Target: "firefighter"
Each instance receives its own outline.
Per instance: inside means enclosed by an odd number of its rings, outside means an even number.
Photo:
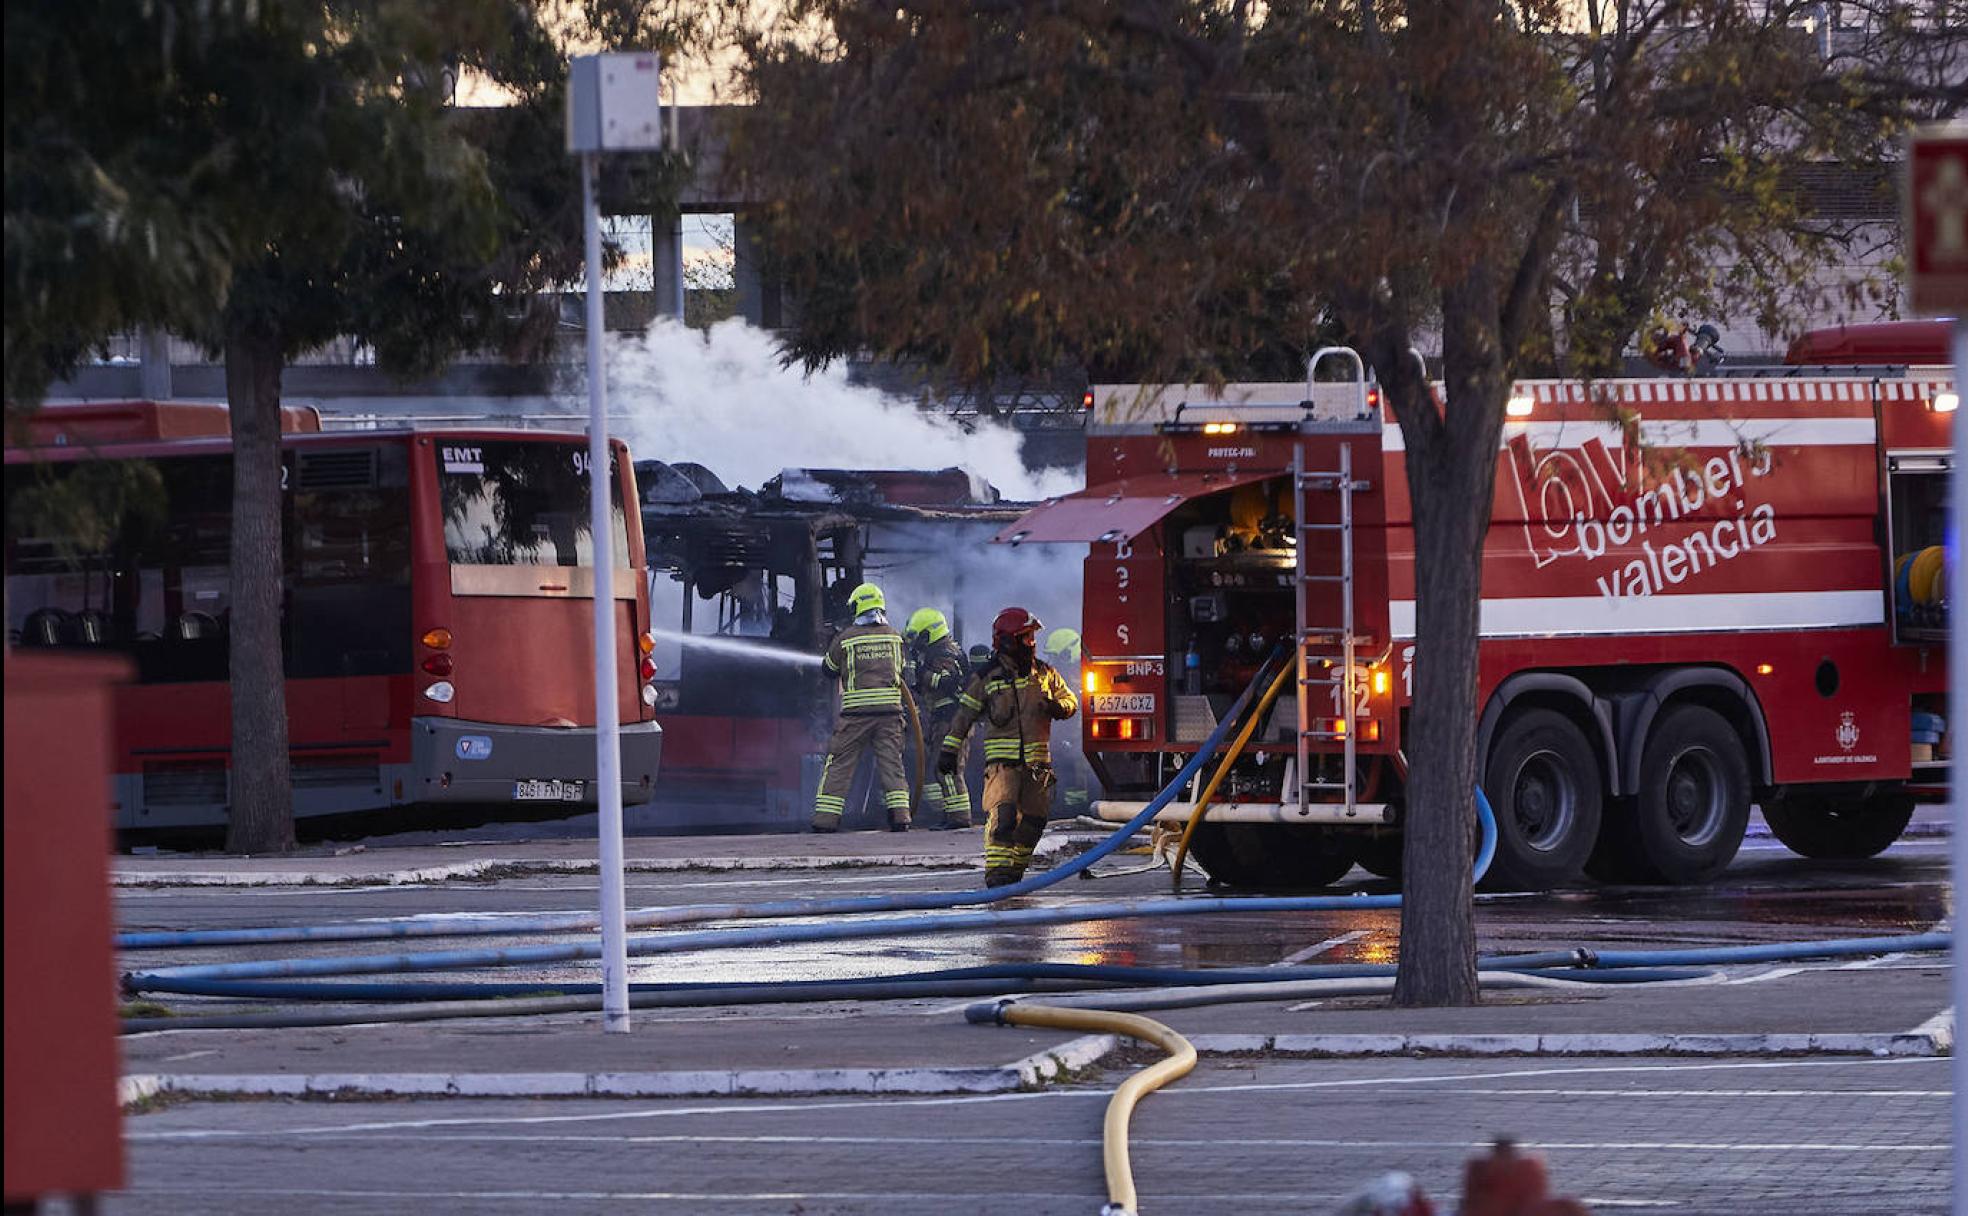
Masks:
[[[910,617],[903,632],[909,644],[911,684],[918,702],[924,738],[934,747],[945,737],[971,673],[965,653],[951,634],[946,616],[935,608],[921,608]],[[963,774],[968,751],[967,742],[959,749],[959,765],[954,773],[923,774],[923,807],[941,811],[940,828],[956,830],[973,827],[969,794]]]
[[[1055,763],[1056,785],[1054,799],[1054,813],[1069,818],[1084,814],[1091,808],[1092,773],[1075,738],[1066,738],[1059,741]],[[1081,688],[1082,640],[1080,634],[1071,628],[1060,627],[1046,632],[1041,650],[1043,657],[1056,669],[1069,688]]]
[[[1059,674],[1036,655],[1036,638],[1043,624],[1024,608],[1010,607],[993,620],[993,659],[961,695],[957,713],[941,746],[938,769],[946,775],[957,772],[963,742],[979,719],[984,719],[986,844],[986,886],[993,887],[1019,882],[1044,831],[1054,783],[1050,743],[1051,723],[1072,717],[1079,709],[1076,695]]]
[[[854,587],[848,598],[854,622],[830,644],[823,661],[827,670],[840,676],[841,709],[824,764],[811,827],[817,832],[837,832],[863,752],[871,749],[891,831],[906,831],[910,825],[910,797],[903,762],[904,717],[903,698],[904,641],[901,634],[887,624],[883,592],[871,582]]]

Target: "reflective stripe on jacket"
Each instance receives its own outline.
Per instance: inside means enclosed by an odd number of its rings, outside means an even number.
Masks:
[[[935,720],[945,719],[954,714],[970,674],[968,661],[962,648],[951,638],[945,637],[931,643],[922,650],[916,665],[915,691],[920,704],[928,718]]]
[[[1042,661],[1034,660],[1031,672],[1019,676],[1001,661],[993,663],[977,676],[959,698],[957,713],[941,746],[954,753],[979,719],[985,721],[984,752],[985,761],[1046,765],[1051,763],[1050,735],[1052,721],[1070,718],[1078,711],[1077,697],[1056,670]]]
[[[840,676],[842,689],[841,710],[847,714],[886,713],[900,712],[902,705],[903,638],[897,631],[886,625],[854,625],[843,631],[829,647],[824,660],[826,668]]]

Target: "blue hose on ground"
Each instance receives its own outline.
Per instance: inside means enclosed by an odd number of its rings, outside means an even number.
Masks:
[[[1170,803],[1222,745],[1259,688],[1266,683],[1284,652],[1276,647],[1252,683],[1238,697],[1208,737],[1159,794],[1142,811],[1088,851],[1060,865],[1002,887],[957,892],[794,899],[748,903],[704,904],[640,910],[628,918],[629,929],[645,929],[711,921],[926,911],[1003,901],[1043,890],[1085,870],[1124,845]],[[419,919],[245,929],[141,932],[117,935],[116,949],[129,950],[307,942],[489,936],[597,929],[599,919],[592,913],[549,913],[530,917]],[[1484,834],[1489,849],[1475,869],[1479,881],[1495,848],[1493,827]],[[1479,788],[1480,815],[1489,812]]]
[[[1299,980],[1391,977],[1397,972],[1393,964],[1324,964],[1243,968],[1160,968],[1102,964],[1012,963],[840,979],[760,982],[632,983],[631,992],[676,995],[681,1003],[695,1003],[683,998],[713,996],[718,1004],[809,1000],[808,992],[846,992],[887,986],[978,981],[999,987],[1040,981],[1082,987],[1195,986]],[[363,982],[190,979],[146,976],[141,992],[240,999],[382,1002],[504,999],[599,993],[601,986],[593,983],[506,982]],[[1515,967],[1500,957],[1479,959],[1479,970],[1509,970],[1611,984],[1697,979],[1713,973],[1697,968],[1652,968],[1603,971]]]
[[[1920,934],[1720,947],[1702,947],[1648,951],[1596,951],[1583,949],[1501,957],[1493,961],[1513,969],[1578,967],[1607,969],[1720,965],[1796,961],[1853,956],[1944,951],[1951,948],[1952,932],[1931,932]]]
[[[634,937],[627,944],[628,954],[637,957],[699,950],[924,935],[974,929],[996,929],[1094,920],[1252,912],[1319,912],[1400,908],[1399,895],[1371,896],[1229,897],[1155,899],[1076,904],[1064,907],[964,912],[830,923],[788,924]],[[395,973],[558,963],[597,958],[601,947],[597,941],[558,944],[178,966],[125,977],[125,988],[136,992],[155,979],[241,979]],[[1476,802],[1485,844],[1478,853],[1484,863],[1494,854],[1495,821],[1479,789]],[[811,903],[802,914],[813,915]]]

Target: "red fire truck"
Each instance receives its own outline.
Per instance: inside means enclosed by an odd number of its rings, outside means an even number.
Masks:
[[[1676,883],[1708,880],[1735,856],[1754,802],[1781,841],[1808,857],[1869,857],[1899,837],[1917,800],[1945,789],[1945,544],[1950,416],[1958,400],[1943,368],[1782,368],[1731,377],[1518,383],[1509,404],[1483,561],[1478,743],[1485,791],[1500,820],[1496,880],[1523,888],[1563,885],[1583,873]],[[1001,542],[1085,542],[1085,748],[1111,799],[1096,808],[1109,821],[1131,816],[1201,741],[1280,639],[1297,647],[1298,689],[1265,718],[1195,839],[1194,854],[1215,879],[1234,885],[1323,885],[1357,864],[1385,877],[1399,875],[1405,726],[1412,690],[1418,570],[1400,431],[1350,351],[1321,351],[1310,369],[1356,368],[1353,381],[1230,385],[1096,386],[1090,394],[1087,490],[1042,504],[998,535]],[[1176,802],[1163,821],[1186,820],[1194,804]]]

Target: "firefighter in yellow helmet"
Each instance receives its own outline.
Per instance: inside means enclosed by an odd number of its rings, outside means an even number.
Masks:
[[[1004,886],[1021,880],[1047,823],[1053,785],[1050,738],[1052,722],[1072,717],[1079,710],[1075,692],[1051,666],[1036,656],[1036,640],[1042,623],[1028,611],[1016,607],[1004,609],[993,622],[993,659],[972,681],[959,700],[959,708],[940,749],[939,769],[946,774],[956,771],[963,742],[977,721],[984,719],[986,844],[986,886]]]
[[[904,716],[903,699],[904,644],[902,635],[887,624],[883,592],[872,583],[862,583],[849,594],[853,623],[831,642],[824,659],[825,669],[838,675],[841,682],[841,709],[824,764],[811,827],[818,832],[837,832],[863,752],[873,750],[877,778],[891,830],[904,832],[910,825],[910,796],[903,761]]]
[[[1087,813],[1090,808],[1093,774],[1075,737],[1060,739],[1055,751],[1055,772],[1057,780],[1054,801],[1054,812],[1069,818]],[[1082,677],[1082,638],[1076,630],[1060,626],[1046,633],[1040,648],[1041,656],[1056,669],[1069,688],[1080,689]]]
[[[946,735],[971,674],[965,652],[951,635],[946,616],[935,608],[921,608],[911,615],[903,631],[909,647],[912,686],[921,712],[924,741],[935,747]],[[973,827],[969,794],[963,774],[968,750],[967,743],[960,747],[956,772],[923,775],[923,809],[941,811],[940,828],[963,829]]]

